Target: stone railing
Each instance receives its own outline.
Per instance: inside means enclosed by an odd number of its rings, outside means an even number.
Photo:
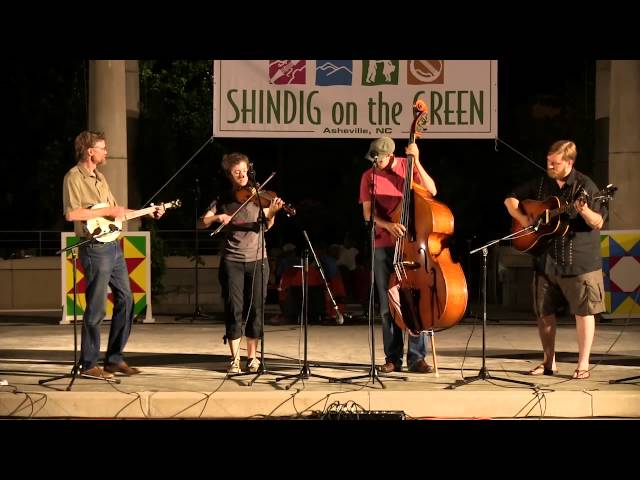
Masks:
[[[0,260],[0,310],[61,310],[61,262],[59,257],[35,257],[16,259]],[[195,273],[193,258],[178,256],[166,257],[166,270],[162,280],[166,293],[151,300],[154,313],[173,312],[189,312],[196,304]],[[222,310],[218,272],[219,258],[216,254],[200,256],[202,264],[198,264],[198,303],[210,310]]]

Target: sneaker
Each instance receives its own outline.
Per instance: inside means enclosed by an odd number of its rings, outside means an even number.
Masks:
[[[237,373],[241,373],[240,365],[239,360],[236,360],[231,362],[227,371],[228,373],[233,374]]]
[[[260,366],[260,362],[258,358],[256,357],[255,357],[251,359],[247,359],[247,365],[246,369],[250,372],[254,373],[257,372]]]

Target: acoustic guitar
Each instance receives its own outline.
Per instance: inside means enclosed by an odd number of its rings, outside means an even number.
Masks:
[[[553,238],[566,235],[569,227],[568,218],[561,216],[573,207],[573,203],[579,199],[587,200],[590,196],[582,187],[571,202],[564,201],[555,196],[550,197],[543,201],[529,200],[520,201],[519,208],[522,213],[535,219],[529,230],[515,219],[512,219],[512,233],[522,232],[521,235],[512,239],[512,245],[518,250],[535,254],[539,253]],[[612,198],[618,188],[610,184],[593,196],[592,201],[602,199],[606,202]]]
[[[86,229],[97,241],[107,243],[118,238],[121,230],[123,222],[129,220],[143,216],[148,214],[154,212],[159,205],[155,205],[126,213],[124,218],[102,217],[97,217],[86,221]],[[163,204],[165,209],[178,208],[182,205],[181,201],[178,199],[171,202]],[[106,203],[99,203],[91,207],[91,209],[106,208],[111,206]]]

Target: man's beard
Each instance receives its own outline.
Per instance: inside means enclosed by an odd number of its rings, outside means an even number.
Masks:
[[[563,175],[562,175],[558,172],[554,170],[547,169],[547,174],[551,179],[555,179],[555,180],[564,178],[563,177]]]

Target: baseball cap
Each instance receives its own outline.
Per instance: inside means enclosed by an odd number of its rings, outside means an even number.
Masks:
[[[372,141],[369,148],[367,155],[365,157],[367,160],[374,161],[376,156],[382,155],[391,154],[395,151],[395,143],[391,138],[387,137],[382,137]]]

